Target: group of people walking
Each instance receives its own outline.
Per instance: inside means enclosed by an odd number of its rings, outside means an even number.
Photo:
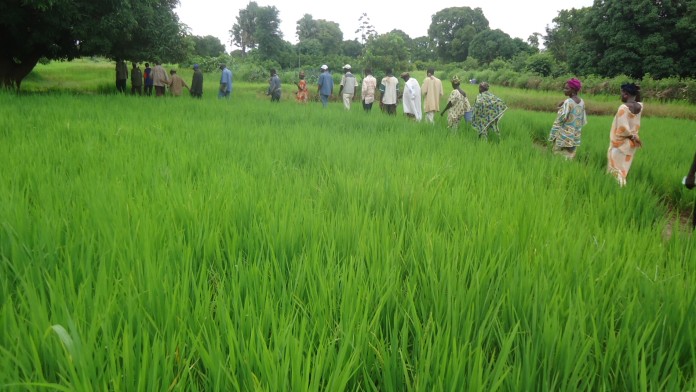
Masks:
[[[633,83],[626,83],[621,86],[621,103],[613,120],[610,131],[610,142],[607,154],[607,171],[614,176],[621,187],[626,185],[628,175],[636,152],[643,145],[639,136],[643,106],[641,102],[640,87]],[[554,153],[561,155],[568,159],[573,159],[581,142],[582,127],[587,124],[587,118],[584,101],[578,95],[582,87],[580,80],[571,77],[565,84],[563,92],[567,99],[560,103],[556,119],[553,124],[548,139],[552,146]]]
[[[162,66],[160,62],[156,62],[154,67],[151,68],[149,63],[145,63],[145,69],[141,70],[137,62],[133,62],[130,72],[131,88],[131,95],[143,95],[152,96],[153,89],[156,97],[160,97],[165,96],[167,87],[172,96],[181,96],[185,87],[188,90],[192,97],[201,98],[203,90],[203,75],[199,68],[198,64],[194,64],[193,68],[194,72],[192,81],[190,86],[178,75],[175,69],[170,69],[169,75]],[[125,60],[117,60],[116,65],[116,85],[118,93],[126,93],[126,85],[129,74]]]
[[[507,108],[503,101],[488,91],[489,86],[486,82],[479,85],[479,94],[473,107],[469,103],[466,93],[460,88],[461,83],[458,75],[451,79],[453,90],[449,97],[446,107],[440,112],[440,100],[444,93],[441,80],[436,77],[434,68],[426,70],[426,77],[421,84],[407,72],[399,74],[404,82],[404,90],[401,96],[404,115],[413,120],[419,122],[424,118],[429,123],[434,124],[436,115],[439,111],[441,116],[448,112],[448,128],[456,130],[462,119],[472,123],[481,138],[487,138],[489,130],[499,133],[498,122]],[[375,101],[378,101],[382,111],[390,115],[396,115],[399,98],[399,81],[394,75],[392,69],[387,70],[385,75],[378,84],[370,68],[364,70],[364,78],[361,84],[352,73],[352,66],[345,64],[337,96],[348,111],[359,89],[363,109],[367,112],[371,111]],[[323,106],[327,107],[334,90],[334,81],[327,65],[321,65],[317,84],[317,92]],[[308,102],[309,93],[304,71],[300,72],[296,95],[297,102],[304,103]],[[268,96],[274,87],[275,70],[272,70]]]

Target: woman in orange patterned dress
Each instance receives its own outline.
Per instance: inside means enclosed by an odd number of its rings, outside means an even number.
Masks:
[[[643,109],[643,105],[640,101],[640,87],[630,83],[621,86],[621,100],[623,103],[619,108],[612,124],[610,135],[610,145],[608,151],[608,172],[614,176],[622,187],[626,185],[626,179],[630,169],[635,153],[638,148],[642,147],[642,143],[639,136],[641,117]]]
[[[308,99],[308,93],[307,84],[305,80],[304,81],[305,76],[305,72],[300,72],[299,75],[299,81],[297,84],[298,90],[296,94],[296,101],[300,103],[307,103]]]

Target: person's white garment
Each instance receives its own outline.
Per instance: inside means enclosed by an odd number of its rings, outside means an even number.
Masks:
[[[349,110],[351,106],[351,104],[354,94],[350,94],[344,93],[342,94],[342,98],[345,109]]]
[[[381,101],[386,105],[393,105],[397,103],[397,91],[396,91],[398,83],[398,79],[393,76],[387,76],[382,79],[382,83],[385,87],[385,91]]]
[[[421,98],[421,91],[420,86],[416,79],[410,78],[405,84],[403,96],[403,110],[405,114],[413,114],[417,121],[421,121],[422,117]]]
[[[433,125],[435,121],[434,118],[436,112],[432,111],[426,113],[426,119],[429,123],[433,123]]]

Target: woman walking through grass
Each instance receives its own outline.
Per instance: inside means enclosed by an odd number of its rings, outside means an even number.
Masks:
[[[610,145],[608,151],[608,172],[612,174],[617,180],[620,186],[625,186],[627,177],[632,164],[635,153],[642,145],[639,135],[641,119],[643,107],[640,96],[640,87],[632,83],[628,83],[621,86],[621,101],[623,102],[618,109],[612,124],[610,134]]]
[[[457,130],[459,124],[465,113],[471,111],[471,106],[469,102],[465,91],[460,88],[460,80],[458,76],[454,76],[451,81],[453,90],[450,95],[447,105],[440,114],[441,116],[449,110],[448,119],[448,129]]]
[[[479,92],[474,105],[472,125],[478,132],[480,138],[487,140],[489,129],[498,134],[500,133],[498,123],[507,109],[507,107],[503,100],[489,92],[489,85],[486,81],[479,84]]]
[[[581,134],[582,128],[587,122],[584,101],[577,95],[581,89],[581,83],[577,78],[572,78],[566,82],[563,91],[568,98],[559,105],[558,113],[555,121],[550,131],[549,140],[553,145],[552,149],[554,153],[564,156],[567,159],[574,159],[577,147],[581,144]]]

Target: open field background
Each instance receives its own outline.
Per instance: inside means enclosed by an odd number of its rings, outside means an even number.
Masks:
[[[673,221],[694,203],[680,183],[693,157],[696,133],[691,121],[647,116],[641,129],[645,147],[639,152],[625,189],[604,172],[611,116],[591,116],[576,161],[568,163],[541,147],[555,114],[511,109],[501,122],[502,138],[481,143],[470,128],[450,134],[442,117],[434,127],[355,108],[348,113],[335,103],[324,111],[319,103],[301,106],[288,99],[273,105],[262,94],[265,86],[237,83],[232,101],[214,99],[216,76],[209,75],[204,100],[71,94],[0,94],[0,326],[0,388],[10,390],[452,390],[694,390],[696,365],[696,287],[696,248],[691,234]]]

